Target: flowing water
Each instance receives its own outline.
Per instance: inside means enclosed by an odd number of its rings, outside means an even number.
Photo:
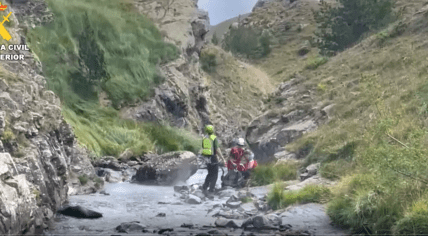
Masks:
[[[98,194],[71,196],[68,201],[72,205],[78,205],[102,213],[104,217],[97,219],[78,219],[57,214],[52,229],[44,234],[51,236],[56,235],[119,235],[115,229],[120,223],[138,221],[152,232],[164,228],[174,228],[174,232],[178,235],[190,235],[188,230],[179,227],[184,224],[193,224],[199,228],[206,226],[214,226],[215,218],[206,214],[214,205],[225,203],[228,198],[219,199],[216,195],[214,200],[208,200],[197,205],[187,204],[180,198],[180,194],[175,193],[172,186],[154,186],[135,184],[124,182],[125,183],[106,184],[105,191],[111,195]],[[307,205],[296,206],[280,214],[283,223],[292,225],[292,229],[301,230],[309,230],[312,234],[321,235],[344,235],[345,232],[330,225],[330,221],[322,205],[316,204],[305,204]],[[200,169],[184,183],[180,185],[202,184],[207,173],[206,169]],[[264,196],[270,189],[266,186],[251,188],[250,192],[259,198]],[[228,232],[229,235],[238,235],[242,234],[242,228],[233,232]],[[220,189],[221,170],[217,184]],[[165,217],[159,217],[158,213],[165,213]]]
[[[197,205],[188,204],[179,199],[179,194],[175,193],[172,186],[154,186],[135,184],[127,182],[122,183],[106,184],[105,191],[111,195],[98,194],[71,196],[69,200],[70,205],[77,205],[102,213],[104,217],[97,219],[80,219],[59,215],[56,216],[54,227],[47,235],[72,235],[95,234],[114,234],[117,226],[124,222],[137,221],[151,229],[170,227],[171,228],[178,228],[184,223],[188,224],[192,223],[196,225],[214,225],[215,218],[207,215],[207,211],[216,204],[220,203],[217,197],[212,201],[207,201]],[[206,169],[200,169],[182,185],[202,184],[207,173]],[[160,213],[165,213],[166,217],[156,217]],[[221,171],[219,172],[218,188],[221,183],[220,179]]]

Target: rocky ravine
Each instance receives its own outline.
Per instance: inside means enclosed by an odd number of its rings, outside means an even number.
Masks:
[[[32,234],[40,232],[47,227],[46,223],[54,214],[57,208],[63,204],[69,194],[75,194],[92,192],[96,190],[91,180],[95,175],[94,169],[90,164],[88,156],[84,150],[78,148],[71,127],[65,123],[61,114],[60,102],[53,92],[45,89],[45,79],[41,74],[41,66],[33,58],[31,51],[8,51],[8,53],[25,54],[26,60],[17,62],[5,61],[0,61],[0,210],[0,234],[18,234],[25,233]],[[49,13],[44,4],[36,1],[19,1],[15,4],[7,3],[7,11],[13,12],[10,18],[13,26],[8,29],[12,36],[8,44],[25,44],[23,30],[26,26],[40,23],[49,18]],[[82,188],[77,177],[86,174],[89,178],[88,184]]]
[[[127,107],[122,109],[122,117],[129,118],[141,121],[161,121],[166,120],[176,127],[184,127],[192,129],[196,133],[202,133],[205,124],[210,123],[215,125],[220,141],[226,145],[230,143],[237,133],[237,129],[240,129],[227,121],[226,114],[222,114],[222,111],[214,112],[216,105],[214,101],[211,89],[214,89],[207,85],[204,73],[200,70],[199,59],[201,49],[205,43],[205,36],[210,26],[208,13],[202,10],[198,9],[197,0],[148,0],[146,1],[136,1],[136,5],[142,14],[146,15],[152,19],[165,37],[166,41],[173,43],[181,49],[182,53],[179,59],[162,66],[160,68],[166,78],[166,82],[155,89],[155,96],[147,102],[137,104],[133,107]],[[229,109],[224,109],[225,113]]]

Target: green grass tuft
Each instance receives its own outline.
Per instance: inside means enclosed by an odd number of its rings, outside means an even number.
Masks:
[[[251,186],[261,186],[271,184],[277,181],[282,181],[293,180],[297,178],[297,172],[298,164],[293,162],[290,162],[282,164],[276,165],[271,164],[265,165],[258,165],[254,170],[251,176]]]
[[[317,55],[319,56],[309,58],[307,64],[305,68],[307,69],[314,70],[318,68],[319,66],[323,65],[328,62],[328,58],[323,56]]]
[[[80,175],[78,178],[80,182],[82,185],[86,185],[89,179],[87,175],[85,173],[84,175]]]
[[[268,195],[268,203],[274,210],[284,208],[290,205],[295,204],[302,204],[307,203],[314,202],[318,203],[328,198],[330,194],[330,190],[324,186],[310,185],[306,186],[300,190],[296,191],[284,191],[284,185],[280,183],[275,183],[275,184],[272,190]]]

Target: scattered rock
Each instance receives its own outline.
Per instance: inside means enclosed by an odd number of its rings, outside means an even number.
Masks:
[[[303,56],[310,52],[311,49],[311,45],[309,41],[307,40],[305,41],[304,41],[303,45],[299,48],[298,53],[301,56]]]
[[[242,226],[242,222],[234,220],[226,219],[225,219],[220,218],[215,221],[215,225],[218,227],[235,228],[240,228]]]
[[[187,203],[192,204],[201,204],[202,202],[202,200],[198,197],[194,195],[190,194],[188,200],[187,198]]]
[[[163,234],[165,232],[171,232],[175,230],[172,228],[162,228],[164,229],[160,229],[158,232],[158,234]]]
[[[143,225],[141,225],[139,221],[134,221],[132,222],[122,223],[122,224],[116,227],[116,230],[121,233],[134,233],[141,232],[147,227]]]
[[[71,216],[77,218],[98,218],[102,217],[102,214],[98,212],[90,210],[87,209],[80,206],[66,206],[56,211],[59,213],[64,215]]]
[[[101,190],[103,191],[99,191],[101,192],[99,193],[107,196],[111,195],[104,190]]]
[[[235,201],[237,202],[228,202],[227,201],[226,206],[230,208],[235,209],[240,207],[241,203],[240,201]]]
[[[185,191],[189,191],[189,187],[187,186],[174,186],[174,191],[177,192]]]
[[[122,154],[121,153],[118,159],[124,162],[126,162],[134,155],[132,151],[130,149],[126,149]]]
[[[303,181],[317,174],[320,167],[320,163],[315,163],[317,164],[312,164],[305,168],[305,170],[300,176],[301,181]]]
[[[180,227],[192,229],[194,228],[194,224],[190,223],[190,224],[183,223]]]

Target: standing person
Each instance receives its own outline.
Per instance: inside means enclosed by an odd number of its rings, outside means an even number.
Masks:
[[[219,160],[218,162],[217,154],[221,158],[224,163],[225,161],[219,147],[217,138],[214,134],[214,127],[211,125],[207,125],[205,128],[206,135],[202,142],[202,155],[208,159],[207,167],[208,173],[206,177],[205,181],[201,189],[206,193],[208,188],[208,192],[212,193],[215,191],[215,187],[218,176]]]

